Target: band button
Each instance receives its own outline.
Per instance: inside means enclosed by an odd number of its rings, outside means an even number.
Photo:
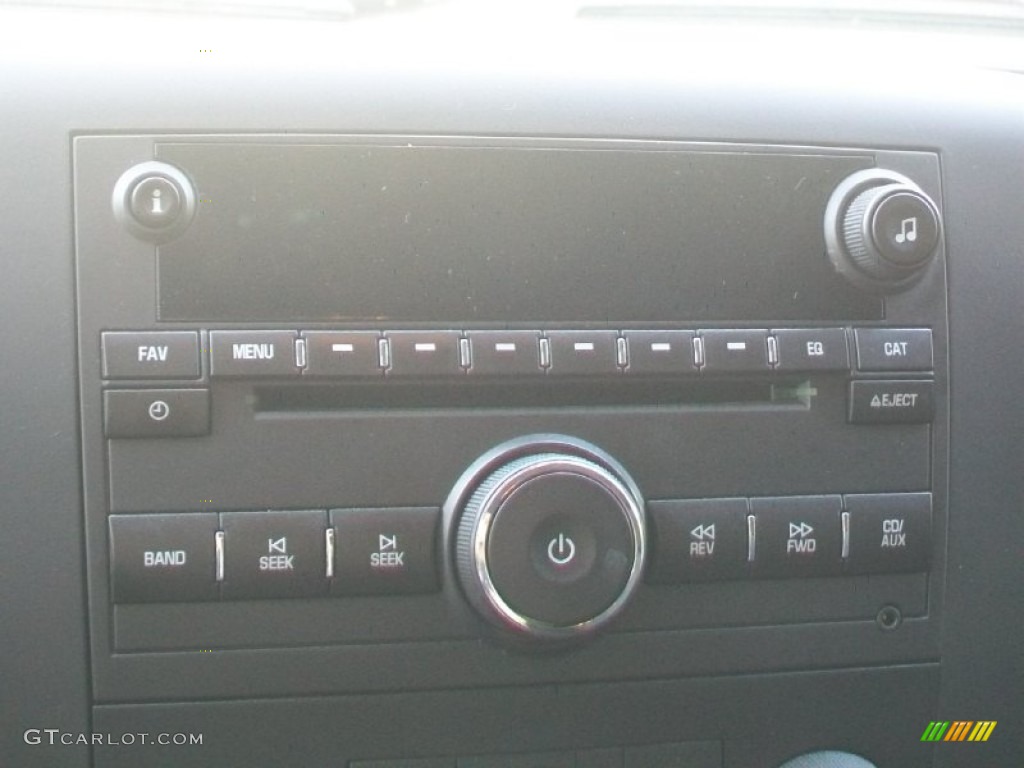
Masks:
[[[215,535],[217,528],[217,515],[208,513],[182,513],[178,514],[115,515],[108,517],[113,601],[119,603],[198,601],[218,599],[218,586],[215,580]]]

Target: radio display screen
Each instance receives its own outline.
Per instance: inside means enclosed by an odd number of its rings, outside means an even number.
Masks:
[[[860,321],[882,319],[882,300],[859,291],[834,272],[825,255],[822,219],[830,192],[847,174],[874,165],[869,155],[693,150],[655,143],[643,148],[599,141],[517,144],[364,139],[342,143],[195,142],[157,144],[157,157],[180,167],[194,183],[198,202],[195,218],[183,236],[158,248],[159,314],[161,321],[416,323],[667,323],[691,321]]]

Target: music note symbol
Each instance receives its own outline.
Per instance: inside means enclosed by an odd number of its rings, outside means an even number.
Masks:
[[[916,241],[917,237],[917,217],[902,219],[901,226],[901,230],[895,235],[894,239],[896,243],[901,245],[907,242],[912,243]]]

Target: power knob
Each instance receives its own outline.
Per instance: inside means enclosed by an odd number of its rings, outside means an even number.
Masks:
[[[876,292],[893,293],[906,289],[919,279],[936,252],[941,238],[941,222],[936,204],[910,179],[894,172],[878,169],[871,169],[853,174],[841,183],[833,193],[826,208],[825,233],[828,256],[837,270],[856,285]]]
[[[566,436],[532,436],[500,446],[471,467],[456,486],[446,508],[454,521],[454,564],[463,592],[471,605],[490,623],[517,636],[549,640],[568,639],[590,635],[620,614],[640,582],[646,554],[646,530],[642,499],[635,484],[616,461],[596,447]]]

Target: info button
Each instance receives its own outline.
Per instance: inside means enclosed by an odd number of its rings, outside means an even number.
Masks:
[[[345,595],[401,594],[434,592],[438,587],[435,556],[436,533],[440,511],[436,508],[384,508],[380,509],[337,509],[331,511],[331,523],[335,532],[335,558],[331,590],[333,594]]]

